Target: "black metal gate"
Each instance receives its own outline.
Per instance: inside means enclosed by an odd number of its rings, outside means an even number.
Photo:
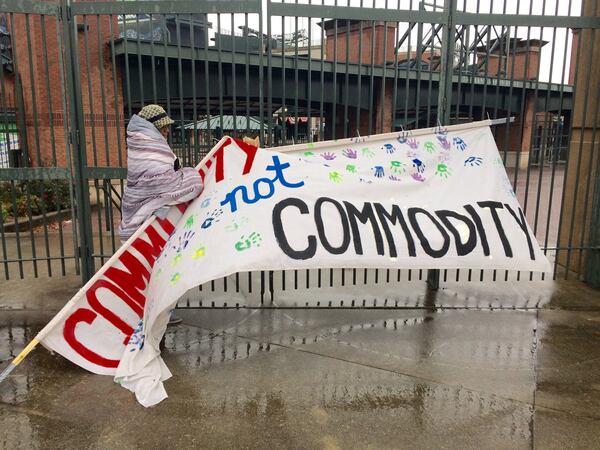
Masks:
[[[161,103],[176,121],[170,143],[184,164],[195,165],[222,134],[257,137],[264,146],[332,139],[491,118],[514,117],[514,121],[494,128],[496,140],[515,190],[538,239],[555,266],[554,277],[576,277],[600,285],[600,189],[596,138],[600,93],[596,61],[600,55],[598,2],[585,0],[581,6],[558,1],[488,2],[446,0],[433,2],[347,0],[333,6],[315,2],[307,4],[254,0],[225,2],[210,0],[106,2],[50,2],[7,0],[0,5],[0,262],[5,279],[80,273],[85,281],[121,245],[115,231],[120,218],[119,207],[126,174],[125,128],[129,117],[147,103]],[[533,274],[443,271],[440,280],[533,280]],[[424,280],[426,271],[407,271],[404,280]]]

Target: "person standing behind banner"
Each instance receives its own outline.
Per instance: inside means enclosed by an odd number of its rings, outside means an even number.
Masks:
[[[160,105],[151,104],[143,107],[138,114],[133,115],[127,127],[127,154],[128,158],[127,181],[121,203],[122,219],[119,228],[120,239],[124,242],[153,214],[163,218],[170,206],[190,201],[200,195],[203,187],[202,180],[199,174],[194,168],[180,167],[179,160],[170,147],[166,139],[174,122]],[[181,319],[172,316],[170,324],[181,322]]]

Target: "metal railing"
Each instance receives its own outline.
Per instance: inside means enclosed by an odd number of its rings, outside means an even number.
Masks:
[[[85,280],[118,249],[119,204],[126,177],[125,129],[130,117],[147,103],[160,103],[176,121],[169,141],[184,165],[196,165],[221,134],[258,137],[264,147],[332,139],[490,118],[515,117],[515,122],[494,127],[494,134],[514,189],[537,236],[555,267],[554,276],[573,277],[598,282],[600,193],[597,175],[598,71],[592,71],[599,20],[595,2],[583,0],[584,15],[569,2],[525,0],[516,4],[507,0],[488,2],[485,11],[477,1],[338,1],[335,6],[314,1],[309,4],[253,0],[223,2],[208,0],[105,2],[49,2],[6,0],[0,7],[0,132],[19,144],[10,161],[0,149],[0,263],[5,279],[80,273]],[[443,271],[440,280],[534,279],[531,274],[464,271]],[[424,279],[426,271],[412,271],[404,280]]]

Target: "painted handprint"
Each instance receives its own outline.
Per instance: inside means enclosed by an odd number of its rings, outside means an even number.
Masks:
[[[382,178],[385,175],[383,166],[376,166],[373,168],[374,172],[374,176],[378,178]]]
[[[367,147],[363,148],[362,149],[362,155],[368,157],[373,157],[375,154]]]
[[[359,181],[360,182],[368,184],[372,184],[373,182],[373,181],[368,179],[360,178]]]
[[[342,151],[344,152],[342,152],[344,156],[350,159],[356,159],[357,157],[357,151],[353,149],[349,148],[346,149]]]
[[[423,182],[426,180],[422,175],[421,173],[415,172],[417,173],[413,173],[411,176],[414,180],[419,182]]]
[[[402,132],[404,133],[399,134],[397,138],[398,143],[401,144],[406,144],[408,139],[408,133],[406,132]]]
[[[195,234],[196,233],[192,230],[187,230],[180,236],[178,236],[177,241],[176,241],[172,244],[172,248],[178,253],[179,253],[186,249],[190,241]]]
[[[341,183],[343,180],[342,175],[339,173],[335,171],[333,171],[329,173],[329,180],[335,183]]]
[[[244,235],[241,236],[239,241],[236,242],[234,246],[238,252],[243,251],[249,249],[253,247],[260,247],[261,241],[262,243],[262,238],[260,234],[255,232],[251,232],[247,237]]]
[[[302,154],[307,157],[314,156],[314,153],[311,151],[306,151]]]
[[[440,126],[436,129],[436,131],[435,133],[438,140],[443,139],[445,140],[448,132],[447,133],[447,129]]]
[[[201,225],[202,230],[203,229],[207,229],[208,228],[215,223],[220,221],[220,217],[223,213],[223,209],[222,211],[221,207],[210,212],[206,218]]]
[[[205,256],[206,250],[204,246],[199,246],[201,247],[196,248],[191,256],[193,260],[196,260],[200,258]]]
[[[224,229],[229,232],[234,232],[241,228],[242,227],[248,222],[248,218],[247,217],[243,217],[238,220],[233,220],[231,224],[227,225]]]
[[[182,276],[181,273],[177,272],[171,277],[170,282],[172,285],[176,285],[180,280]]]
[[[481,166],[483,162],[483,160],[481,157],[471,156],[464,161],[464,166],[466,166],[468,165],[472,167],[477,166]]]
[[[400,181],[402,180],[394,175],[390,175],[388,178],[390,179],[388,180],[395,181]]]
[[[446,138],[447,137],[440,138],[438,135],[438,141],[443,150],[449,150],[451,147],[451,145]]]
[[[184,223],[184,228],[190,229],[192,228],[194,223],[194,219],[195,215],[193,214],[186,219],[185,225]]]
[[[446,164],[442,163],[440,163],[436,166],[436,170],[435,174],[443,178],[446,178],[451,175],[451,172]]]
[[[395,160],[390,162],[391,167],[390,168],[391,172],[396,174],[400,174],[405,172],[406,170],[403,163],[400,161]]]
[[[453,139],[453,143],[457,149],[463,151],[467,148],[467,144],[466,143],[462,138],[458,137],[454,137]]]
[[[413,138],[407,140],[407,144],[412,150],[416,150],[418,147],[418,142],[416,141],[417,140]]]
[[[349,165],[351,164],[347,165],[346,166],[346,171],[350,173],[356,173],[357,170],[355,165]]]
[[[396,149],[395,148],[392,144],[388,143],[385,143],[382,148],[389,154],[393,154],[394,153]]]
[[[429,141],[426,141],[423,146],[426,151],[431,154],[431,153],[435,153],[437,150],[433,142]]]
[[[212,198],[208,197],[204,199],[203,199],[201,203],[200,202],[200,207],[203,209],[207,208],[210,205],[211,199]]]
[[[307,148],[314,148],[314,143],[310,142],[308,143],[307,144]]]
[[[128,346],[131,346],[130,351],[131,353],[137,350],[141,350],[144,346],[145,336],[142,332],[143,330],[143,320],[140,320],[137,325],[134,331],[130,337],[128,342]]]
[[[319,155],[325,159],[325,160],[330,161],[334,160],[336,158],[336,154],[331,152],[324,152]]]
[[[424,172],[426,167],[424,163],[420,160],[415,158],[415,159],[412,160],[413,166],[413,167],[417,169],[418,173],[422,173]]]

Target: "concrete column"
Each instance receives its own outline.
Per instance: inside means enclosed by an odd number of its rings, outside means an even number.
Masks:
[[[598,100],[600,96],[600,30],[581,29],[575,37],[581,36],[581,46],[579,50],[579,63],[576,69],[577,73],[575,80],[576,91],[574,99],[572,139],[569,145],[568,166],[565,176],[564,205],[561,216],[561,229],[558,242],[558,247],[587,247],[591,245],[591,231],[597,232],[600,222],[592,223],[593,195],[600,187],[599,175],[597,172],[600,136],[600,118]],[[589,271],[588,263],[592,262],[589,252],[577,250],[563,250],[558,253],[558,263],[573,273],[584,274]],[[600,16],[600,0],[583,0],[583,16]],[[577,52],[577,42],[572,47]],[[600,271],[598,266],[595,271]]]

